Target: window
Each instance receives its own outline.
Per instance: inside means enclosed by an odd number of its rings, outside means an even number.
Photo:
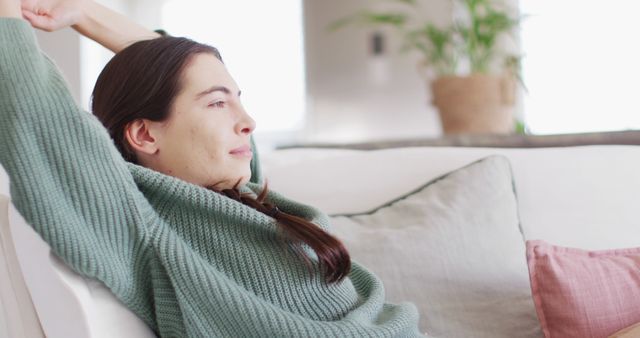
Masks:
[[[162,13],[163,27],[173,35],[190,37],[197,41],[209,44],[219,49],[226,66],[242,91],[242,98],[244,106],[257,123],[256,134],[264,133],[290,131],[302,128],[305,106],[304,56],[302,14],[302,0],[261,1],[257,0],[235,0],[231,1],[213,0],[202,1],[188,0],[172,0],[165,3]]]
[[[546,0],[520,0],[521,13],[530,16],[523,21],[521,36],[523,51],[523,77],[529,92],[524,97],[525,121],[533,134],[546,134],[640,129],[640,97],[637,82],[640,77],[640,46],[637,42],[640,23],[636,18],[640,6],[639,2],[624,0],[599,1],[571,0],[556,1]]]

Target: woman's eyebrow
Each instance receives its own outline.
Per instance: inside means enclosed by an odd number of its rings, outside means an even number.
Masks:
[[[197,100],[206,95],[217,91],[220,91],[230,96],[231,92],[232,91],[228,88],[224,86],[213,86],[201,92],[196,95],[195,100]],[[237,94],[239,96],[241,95],[241,91],[239,90]]]

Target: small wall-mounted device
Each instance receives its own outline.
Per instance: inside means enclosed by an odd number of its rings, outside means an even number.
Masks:
[[[388,84],[390,80],[390,73],[388,56],[386,54],[386,36],[381,32],[377,31],[370,34],[370,56],[368,62],[368,70],[371,82],[377,86],[384,86]]]
[[[377,56],[383,55],[385,51],[385,39],[384,35],[380,32],[374,32],[371,36],[371,51],[372,55]]]

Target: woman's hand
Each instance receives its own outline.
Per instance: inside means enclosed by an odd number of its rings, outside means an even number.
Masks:
[[[20,18],[22,17],[20,11],[20,4],[19,0],[0,0],[0,17],[5,17]]]
[[[22,6],[22,16],[31,23],[33,27],[47,31],[53,31],[70,26],[82,35],[95,41],[116,53],[135,41],[156,38],[160,35],[132,21],[126,17],[92,0],[21,0]],[[19,1],[17,0],[0,0],[1,1]]]
[[[85,14],[84,10],[89,2],[88,0],[21,0],[22,15],[26,20],[30,22],[33,27],[49,32],[54,31],[77,24],[84,18]]]

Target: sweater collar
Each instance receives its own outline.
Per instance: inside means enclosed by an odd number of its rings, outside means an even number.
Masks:
[[[212,201],[216,201],[223,203],[230,201],[242,204],[221,194],[206,188],[166,174],[133,163],[127,162],[127,166],[132,175],[137,186],[148,199],[160,203],[164,201],[174,203],[187,202],[190,204],[207,204],[199,206],[203,207],[209,207]],[[241,186],[237,189],[242,193],[250,193],[255,196],[255,192],[248,185],[254,186],[256,184],[250,183]]]

